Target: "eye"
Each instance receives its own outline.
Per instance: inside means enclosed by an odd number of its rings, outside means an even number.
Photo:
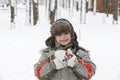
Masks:
[[[59,33],[55,36],[61,36],[63,34]]]
[[[64,34],[69,34],[69,32],[65,32]]]

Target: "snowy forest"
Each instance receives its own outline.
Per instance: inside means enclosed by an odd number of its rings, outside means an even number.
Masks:
[[[60,18],[64,18],[69,20],[72,24],[77,34],[79,44],[83,47],[90,51],[90,54],[91,58],[97,66],[96,73],[91,79],[92,80],[120,80],[120,26],[120,0],[0,0],[0,80],[39,80],[35,77],[34,72],[34,65],[39,59],[41,55],[40,54],[40,50],[44,48],[46,48],[45,41],[50,35],[50,27],[52,23],[56,20]]]
[[[72,17],[75,12],[78,12],[79,17],[75,20],[79,20],[80,25],[81,24],[85,24],[86,23],[86,19],[87,19],[86,15],[89,11],[93,12],[94,16],[96,13],[96,12],[100,13],[104,13],[105,16],[103,17],[105,18],[109,17],[109,14],[112,14],[113,18],[112,16],[113,20],[112,23],[114,24],[118,24],[118,19],[120,15],[120,0],[0,0],[0,6],[2,10],[3,8],[3,10],[7,8],[10,10],[10,16],[11,26],[14,26],[15,25],[15,21],[14,19],[17,15],[17,10],[19,10],[18,7],[20,5],[24,6],[25,13],[26,19],[25,23],[33,25],[35,25],[41,20],[38,18],[42,16],[40,15],[42,11],[39,10],[39,6],[45,6],[45,13],[43,14],[46,14],[46,18],[49,19],[49,23],[51,24],[57,19],[61,17],[62,10],[66,10]]]

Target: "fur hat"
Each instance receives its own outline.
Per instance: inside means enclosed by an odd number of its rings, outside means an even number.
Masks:
[[[58,19],[56,22],[55,21],[51,27],[51,31],[50,31],[52,36],[54,36],[60,33],[68,32],[72,33],[73,32],[73,28],[70,22],[65,19]]]
[[[50,32],[51,32],[51,36],[46,40],[46,45],[51,48],[55,47],[55,41],[54,37],[58,34],[65,32],[70,32],[72,36],[72,42],[73,44],[78,46],[77,37],[77,36],[74,30],[72,25],[68,20],[64,19],[59,19],[55,21],[51,27]]]

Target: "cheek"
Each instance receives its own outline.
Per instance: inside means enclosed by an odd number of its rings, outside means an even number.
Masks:
[[[72,36],[70,35],[69,34],[69,39],[72,40]]]
[[[58,42],[59,41],[59,37],[55,37],[55,41]]]
[[[70,35],[69,40],[70,43],[72,39]]]

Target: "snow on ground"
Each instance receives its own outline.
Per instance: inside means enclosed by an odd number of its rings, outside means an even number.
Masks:
[[[0,9],[0,57],[0,80],[37,80],[37,79],[34,75],[34,69],[33,65],[38,61],[40,55],[39,52],[40,49],[45,47],[44,43],[50,34],[49,29],[50,25],[48,23],[44,14],[40,14],[43,16],[41,16],[39,24],[35,26],[25,25],[25,17],[24,10],[19,8],[18,13],[16,19],[16,28],[12,29],[10,29],[10,27],[9,10],[2,10]],[[87,24],[79,24],[79,21],[76,21],[77,15],[74,15],[74,17],[69,17],[63,16],[66,18],[70,20],[73,25],[78,36],[78,40],[80,43],[80,45],[84,47],[90,51],[91,57],[93,61],[97,66],[97,70],[95,76],[90,80],[120,80],[120,68],[119,70],[120,65],[119,61],[120,61],[119,55],[120,51],[119,49],[120,45],[120,26],[118,25],[112,25],[111,20],[111,14],[108,20],[106,20],[106,25],[105,23],[103,24],[104,15],[102,15],[98,13],[96,15],[92,15],[94,14],[90,12],[87,15]],[[77,14],[79,13],[75,13],[73,14]]]

